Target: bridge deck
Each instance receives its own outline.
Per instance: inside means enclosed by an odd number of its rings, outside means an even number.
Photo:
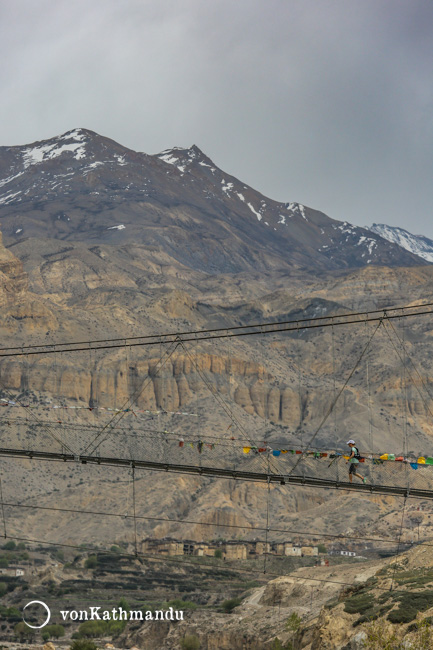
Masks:
[[[17,449],[0,448],[0,457],[8,457],[46,461],[71,462],[85,464],[93,464],[105,466],[131,467],[156,471],[172,472],[222,478],[300,486],[305,486],[321,488],[342,489],[360,492],[367,494],[379,494],[428,499],[433,499],[433,489],[399,485],[390,485],[375,483],[364,484],[360,482],[351,483],[348,481],[297,473],[295,474],[253,471],[218,467],[180,464],[110,456],[84,455],[76,455],[68,453]]]

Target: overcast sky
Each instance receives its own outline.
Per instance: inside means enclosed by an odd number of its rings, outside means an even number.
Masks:
[[[218,166],[272,198],[283,201],[297,201],[325,212],[330,216],[360,225],[383,222],[433,237],[433,0],[0,0],[0,44],[1,66],[0,145],[24,144],[56,135],[75,127],[86,127],[136,150],[154,154],[168,147],[198,145]]]

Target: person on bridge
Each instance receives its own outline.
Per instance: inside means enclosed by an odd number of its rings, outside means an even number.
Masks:
[[[347,459],[346,464],[350,462],[349,473],[349,480],[351,484],[353,475],[353,474],[362,480],[365,485],[366,479],[361,474],[357,473],[357,467],[359,463],[360,457],[359,451],[354,440],[350,439],[347,443],[351,449],[351,453],[348,460]]]

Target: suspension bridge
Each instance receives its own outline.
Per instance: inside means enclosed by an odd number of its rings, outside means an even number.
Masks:
[[[167,430],[142,430],[135,425],[120,426],[121,421],[126,422],[136,401],[145,388],[150,377],[144,375],[121,409],[116,409],[107,422],[99,427],[44,421],[22,400],[3,398],[3,406],[23,408],[27,416],[21,419],[2,414],[2,439],[0,457],[7,458],[133,468],[285,485],[351,490],[366,494],[376,494],[433,499],[433,458],[409,455],[406,441],[402,441],[401,456],[366,453],[362,469],[367,483],[349,482],[345,458],[340,450],[315,447],[316,438],[323,430],[337,403],[369,349],[380,328],[392,327],[392,320],[433,315],[433,303],[413,306],[346,314],[214,329],[169,333],[128,338],[0,348],[0,358],[58,355],[84,352],[159,345],[163,350],[154,373],[158,373],[178,348],[188,354],[187,343],[274,334],[307,332],[318,329],[365,325],[371,328],[347,377],[333,396],[316,428],[300,448],[289,444],[278,446],[255,442],[244,424],[233,414],[229,403],[218,398],[219,404],[235,423],[239,433],[235,439],[227,435],[221,437],[201,434],[199,424],[187,433]],[[396,337],[393,344],[406,376],[412,377],[411,363],[421,380],[415,383],[420,394],[426,385],[393,327]],[[429,412],[429,396],[423,395],[423,400]]]

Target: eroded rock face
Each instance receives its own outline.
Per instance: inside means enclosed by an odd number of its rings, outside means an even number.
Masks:
[[[17,258],[8,250],[3,245],[2,233],[0,231],[0,305],[12,302],[17,296],[27,290],[28,286],[28,278],[26,273],[24,272],[22,262]]]
[[[249,630],[247,625],[239,625],[238,617],[214,614],[211,619],[205,619],[199,615],[180,623],[170,625],[162,622],[149,622],[143,625],[138,632],[125,636],[126,645],[130,648],[130,643],[134,643],[142,650],[152,650],[159,648],[174,649],[180,647],[180,641],[186,637],[196,637],[200,643],[200,647],[209,650],[261,650],[270,646],[266,639],[266,634],[259,634],[255,631]]]
[[[23,263],[3,245],[2,235],[0,231],[0,325],[9,335],[21,330],[27,335],[33,332],[50,329],[55,330],[57,326],[57,321],[51,310],[35,296],[28,291],[28,275],[23,269]]]
[[[28,361],[5,359],[0,364],[2,379],[6,389],[20,391],[30,387],[34,392],[50,393],[69,400],[77,400],[90,405],[108,407],[124,402],[139,391],[135,402],[138,408],[149,409],[161,408],[169,411],[181,408],[208,390],[225,395],[233,391],[235,403],[244,408],[246,412],[277,422],[299,422],[300,414],[299,394],[289,387],[278,388],[271,374],[261,365],[242,360],[199,353],[194,360],[196,365],[187,357],[181,356],[168,363],[160,371],[157,359],[129,363],[120,361],[103,369],[97,368],[90,369],[83,364],[66,365],[64,361],[59,359],[53,368],[53,357]],[[199,375],[205,376],[206,384],[200,379]]]

